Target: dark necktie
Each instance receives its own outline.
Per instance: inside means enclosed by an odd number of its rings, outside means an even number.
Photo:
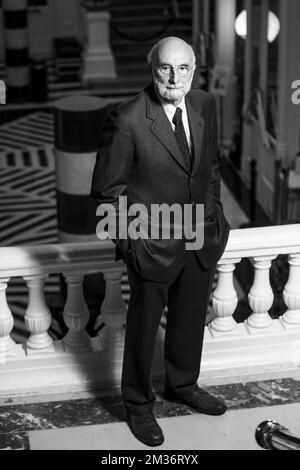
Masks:
[[[182,112],[181,108],[177,107],[174,115],[172,121],[175,126],[175,136],[182,154],[186,163],[188,170],[191,171],[192,165],[191,155],[190,152],[188,144],[187,139],[182,120]]]

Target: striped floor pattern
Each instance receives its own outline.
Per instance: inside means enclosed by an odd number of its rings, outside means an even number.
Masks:
[[[33,113],[3,125],[0,128],[0,167],[5,166],[16,166],[23,165],[22,159],[24,159],[25,166],[34,167],[40,163],[34,161],[30,162],[30,158],[36,158],[36,154],[31,150],[52,146],[54,142],[53,119],[52,113],[42,111]],[[37,157],[43,165],[42,152],[37,154]],[[20,157],[15,151],[25,151]],[[28,148],[30,152],[25,152]],[[1,155],[4,151],[6,155]],[[50,160],[47,164],[51,164]],[[45,162],[44,166],[48,166]]]

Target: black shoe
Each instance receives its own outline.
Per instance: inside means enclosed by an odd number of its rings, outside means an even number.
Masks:
[[[168,390],[165,390],[164,394],[164,398],[170,401],[178,403],[182,403],[189,406],[193,408],[200,413],[211,415],[221,415],[225,413],[227,409],[226,405],[221,401],[200,388],[199,388],[189,394],[182,396]]]
[[[164,437],[161,429],[152,413],[147,413],[136,415],[130,414],[128,411],[127,416],[127,422],[130,429],[134,436],[143,443],[149,446],[156,446],[161,445],[164,441]]]

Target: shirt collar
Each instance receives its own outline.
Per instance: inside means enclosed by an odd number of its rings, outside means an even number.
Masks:
[[[163,107],[163,108],[168,115],[172,115],[173,116],[177,107],[181,108],[183,112],[186,112],[186,107],[185,98],[184,96],[179,105],[175,106],[167,102],[156,92],[158,98]]]

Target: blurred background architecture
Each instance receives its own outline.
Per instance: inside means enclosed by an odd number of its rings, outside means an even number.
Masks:
[[[113,245],[109,240],[99,241],[94,233],[96,205],[89,199],[89,186],[99,135],[106,116],[112,107],[141,91],[151,81],[146,61],[147,52],[161,37],[178,36],[193,45],[198,60],[192,87],[211,91],[217,98],[220,136],[219,149],[224,209],[232,228],[227,248],[216,273],[207,319],[206,346],[200,383],[214,388],[234,412],[225,426],[238,426],[249,407],[257,424],[264,419],[255,407],[278,405],[278,421],[290,419],[282,403],[289,403],[293,414],[299,399],[300,281],[300,106],[292,96],[300,86],[299,29],[300,1],[294,0],[0,0],[0,378],[0,420],[8,415],[17,432],[13,433],[7,419],[4,428],[8,434],[0,444],[1,448],[43,448],[44,440],[30,431],[106,424],[123,421],[118,391],[126,310],[130,293],[125,266],[114,262]],[[159,389],[163,375],[161,359],[161,341],[167,316],[165,311],[158,339],[154,373]],[[160,418],[187,417],[186,406],[176,410],[160,399],[158,411]],[[62,409],[74,413],[74,421],[56,417],[54,411],[57,401]],[[99,407],[99,418],[82,420],[81,413],[92,415],[94,407]],[[133,446],[124,426],[119,434]],[[220,446],[234,446],[234,439],[227,442],[220,437]],[[172,443],[180,448],[180,436],[175,434]],[[181,429],[190,428],[190,422],[180,421]],[[112,427],[108,434],[113,441],[116,428]],[[53,446],[59,446],[60,437],[55,436]],[[213,426],[208,419],[204,426]]]

